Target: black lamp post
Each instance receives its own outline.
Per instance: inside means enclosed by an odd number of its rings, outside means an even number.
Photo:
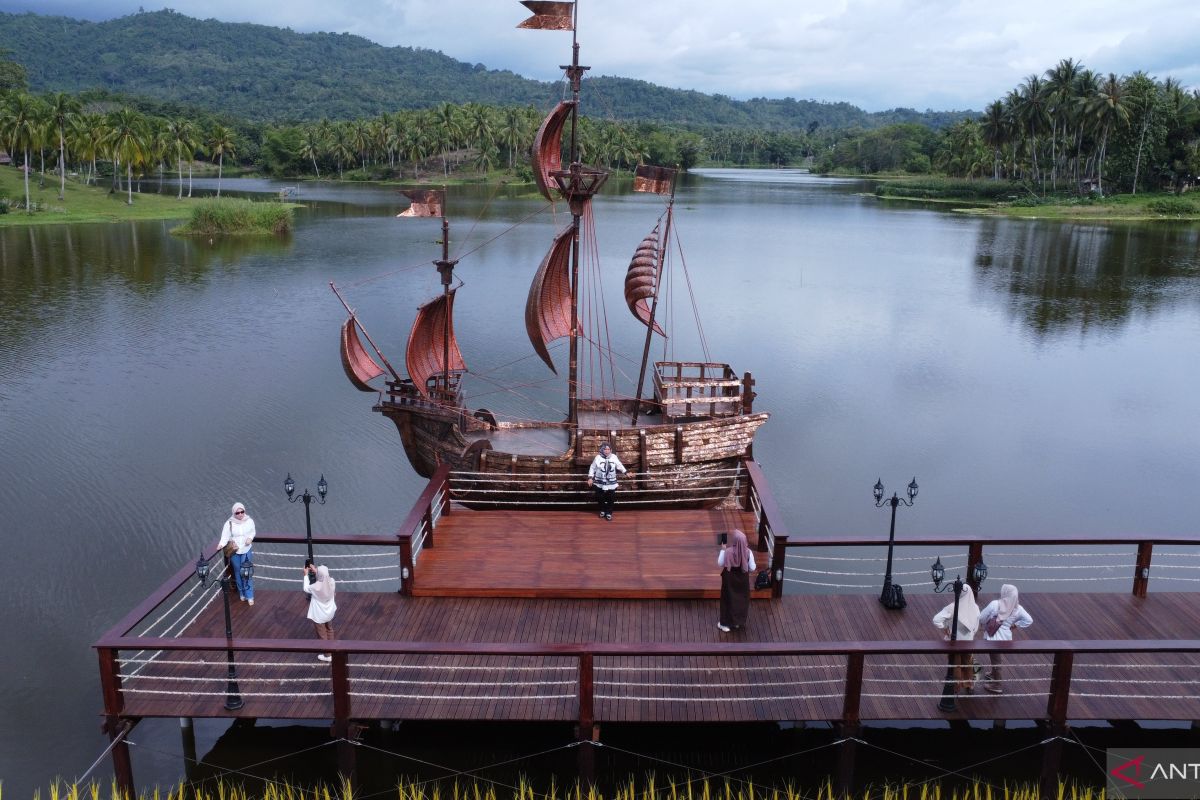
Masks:
[[[964,589],[964,583],[958,575],[953,583],[942,586],[945,575],[945,571],[939,557],[931,568],[931,575],[934,585],[934,592],[938,594],[953,589],[955,599],[950,634],[950,641],[957,641],[959,601]],[[952,713],[956,708],[956,687],[953,673],[955,653],[949,656],[941,699],[938,705],[939,710]],[[977,587],[985,580],[987,573],[987,566],[980,560],[972,569],[972,577]]]
[[[289,471],[284,483],[284,488],[289,502],[303,501],[305,507],[306,521],[307,559],[305,563],[306,568],[314,563],[314,557],[312,539],[310,505],[313,500],[318,499],[320,504],[324,504],[328,489],[328,485],[322,474],[317,485],[319,498],[315,498],[306,488],[300,497],[294,497],[295,483],[291,477]],[[310,572],[308,578],[310,584],[315,583],[315,576]]]
[[[903,500],[894,492],[892,498],[884,500],[885,489],[880,479],[873,488],[876,507],[891,506],[891,518],[887,557],[887,563],[883,586],[880,597],[880,601],[886,608],[894,610],[904,608],[906,604],[899,586],[894,586],[892,578],[893,555],[896,513],[897,506],[901,504],[912,507],[918,492],[918,486],[914,476],[907,488],[908,500]]]
[[[228,712],[240,709],[244,705],[237,682],[236,668],[232,640],[232,627],[229,596],[231,578],[227,568],[223,568],[222,573],[219,579],[224,606],[225,624],[227,643],[227,687],[224,707]],[[196,564],[196,575],[202,586],[209,585],[210,571],[209,562],[201,555]],[[254,570],[252,562],[246,559],[241,566],[240,573],[244,581],[252,580]]]

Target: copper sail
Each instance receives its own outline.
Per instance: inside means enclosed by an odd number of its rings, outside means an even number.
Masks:
[[[383,374],[384,370],[374,360],[364,347],[358,337],[356,319],[351,315],[342,326],[340,344],[341,359],[346,374],[351,383],[362,391],[371,392],[376,390],[367,382]]]
[[[651,323],[651,314],[647,299],[655,296],[659,254],[658,226],[643,240],[636,250],[627,271],[624,290],[626,302],[632,314],[644,324],[652,327],[655,333],[665,336],[664,332],[657,322]]]
[[[560,101],[553,111],[544,119],[535,137],[532,149],[531,158],[535,180],[543,196],[548,200],[552,200],[551,188],[558,186],[551,175],[552,171],[560,170],[562,165],[561,148],[562,135],[573,105],[571,101]]]
[[[549,251],[542,261],[531,285],[527,301],[525,316],[527,332],[534,349],[552,371],[557,373],[547,347],[550,342],[571,334],[571,300],[569,262],[573,228],[569,225],[557,235]]]
[[[453,303],[456,290],[452,290],[420,307],[410,333],[406,353],[406,365],[408,374],[418,391],[427,396],[429,379],[443,373],[446,348],[446,330],[449,337],[449,371],[465,371],[466,367],[454,335],[453,324]]]

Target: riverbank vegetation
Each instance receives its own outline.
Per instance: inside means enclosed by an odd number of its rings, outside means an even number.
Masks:
[[[493,781],[475,780],[471,782],[401,780],[394,789],[399,800],[596,800],[815,800],[1106,800],[1106,789],[1060,782],[1053,797],[1043,797],[1037,785],[1019,784],[995,786],[978,780],[958,785],[933,782],[870,785],[852,794],[838,793],[829,781],[809,789],[789,784],[772,787],[739,780],[657,778],[652,772],[640,780],[629,776],[605,788],[604,783],[577,782],[570,786],[558,788],[553,781],[547,787],[536,787],[523,776],[511,788]],[[354,786],[344,779],[335,784],[306,787],[284,780],[266,781],[261,791],[249,792],[245,786],[221,780],[139,791],[136,800],[307,800],[355,800]],[[121,791],[114,779],[105,793],[100,784],[54,784],[49,791],[50,800],[135,800]]]
[[[158,194],[154,183],[148,183],[144,192],[135,184],[132,191],[133,205],[127,203],[125,194],[112,191],[106,187],[90,186],[70,180],[65,181],[63,200],[59,199],[59,183],[51,177],[34,172],[29,178],[29,204],[25,200],[25,189],[23,177],[18,169],[0,168],[0,226],[11,225],[104,222],[135,220],[187,218],[191,209],[189,200],[178,201],[173,193]]]
[[[227,235],[285,234],[291,231],[293,219],[293,206],[277,202],[257,202],[246,199],[208,199],[197,201],[192,207],[189,221],[171,232],[181,235],[210,236]]]
[[[1142,73],[1102,75],[1069,58],[1040,75],[1031,75],[978,116],[938,128],[919,122],[834,129],[781,117],[771,125],[685,124],[581,118],[579,144],[584,160],[622,174],[640,163],[675,165],[685,170],[698,166],[809,167],[826,174],[945,178],[943,182],[889,181],[879,188],[880,197],[990,204],[1000,213],[1030,214],[1029,210],[1102,218],[1090,210],[1101,203],[1117,216],[1195,218],[1194,204],[1168,202],[1195,187],[1200,169],[1200,91]],[[58,185],[57,202],[68,207],[67,176],[86,186],[105,182],[131,205],[141,180],[173,174],[182,197],[198,162],[216,170],[218,197],[226,170],[249,171],[274,177],[436,183],[467,180],[530,182],[528,150],[543,112],[534,106],[444,102],[432,107],[389,110],[373,116],[286,124],[253,122],[166,103],[99,93],[33,95],[25,90],[19,70],[0,71],[14,75],[0,91],[0,143],[40,186],[52,175]],[[26,181],[20,193],[5,192],[10,211],[37,203]],[[1163,203],[1112,203],[1111,196],[1162,194]]]

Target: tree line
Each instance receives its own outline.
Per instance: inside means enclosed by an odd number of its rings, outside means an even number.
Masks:
[[[897,171],[920,173],[935,171],[957,177],[1019,181],[1036,194],[1067,190],[1079,192],[1128,193],[1169,188],[1179,193],[1200,175],[1200,89],[1187,90],[1171,77],[1160,81],[1139,70],[1128,76],[1102,75],[1068,57],[1040,75],[1032,74],[1001,98],[991,102],[979,118],[963,120],[938,133],[920,125],[900,125],[846,135],[820,156],[818,169],[866,172]]]

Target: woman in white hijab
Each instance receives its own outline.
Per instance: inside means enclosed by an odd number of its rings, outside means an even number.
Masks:
[[[1012,627],[1028,628],[1033,622],[1032,618],[1019,603],[1018,591],[1014,585],[1005,584],[1001,587],[999,599],[991,601],[980,613],[980,623],[983,627],[986,641],[1012,641]],[[999,694],[1004,692],[1001,682],[1001,652],[989,652],[992,670],[984,675],[984,687],[988,692]],[[994,632],[988,633],[988,627],[994,627]],[[988,625],[995,619],[994,625]]]
[[[962,593],[958,601],[958,617],[957,640],[973,640],[979,627],[980,611],[975,601],[973,592],[969,584],[964,583]],[[974,678],[971,654],[954,654],[955,672],[959,690],[968,693],[972,692],[974,687]],[[950,640],[949,629],[954,615],[955,603],[951,602],[933,617],[933,623],[936,627],[945,631],[945,639]]]
[[[335,581],[330,576],[328,568],[323,565],[316,567],[309,565],[304,568],[303,589],[311,595],[307,616],[314,624],[319,638],[323,640],[335,640],[335,636],[332,621],[336,612],[335,591]],[[332,661],[331,653],[318,654],[318,660],[327,662]],[[310,584],[308,579],[310,572],[315,575],[316,581]]]
[[[218,549],[224,548],[226,544],[232,542],[237,550],[228,558],[241,599],[253,607],[254,601],[253,580],[244,580],[241,575],[241,567],[244,562],[252,560],[251,546],[255,535],[255,523],[246,513],[245,507],[240,501],[232,505],[231,515],[222,528]]]

